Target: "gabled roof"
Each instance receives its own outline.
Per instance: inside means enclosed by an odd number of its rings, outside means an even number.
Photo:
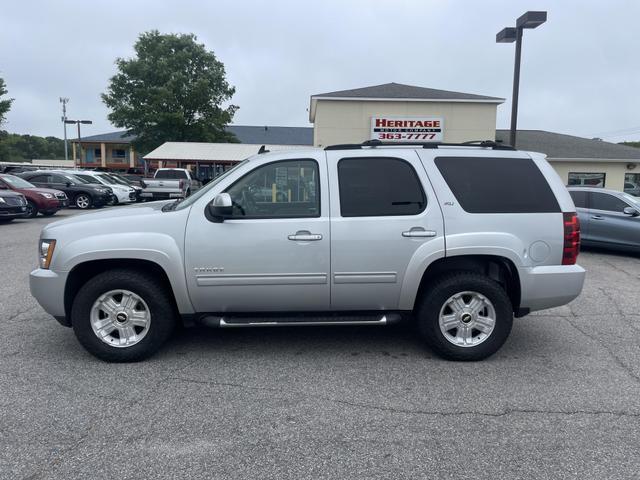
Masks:
[[[262,144],[215,143],[187,142],[166,142],[148,154],[144,156],[144,160],[168,160],[173,161],[177,160],[188,161],[240,161],[250,156],[257,154]],[[287,145],[265,145],[265,148],[272,151],[298,149],[309,149],[309,146]]]
[[[226,130],[236,135],[240,143],[253,144],[292,145],[304,145],[309,146],[313,144],[313,127],[256,126],[229,125]]]
[[[89,136],[82,136],[82,142],[111,143],[120,143],[129,144],[135,139],[135,135],[129,135],[126,130],[118,131],[100,134]],[[76,143],[77,143],[77,138],[73,138],[69,140]]]
[[[256,126],[228,125],[227,130],[235,135],[238,139],[240,143],[253,144],[294,145],[305,145],[309,146],[313,144],[313,127]],[[127,134],[126,130],[124,131],[118,131],[90,136],[82,137],[82,142],[109,143],[121,143],[128,144],[135,140],[136,136]],[[72,142],[77,142],[77,139],[71,139]]]
[[[591,159],[595,160],[604,159],[629,160],[640,161],[640,149],[599,140],[595,140],[569,135],[539,130],[517,130],[516,146],[520,150],[539,152],[546,154],[549,159]],[[501,140],[505,143],[509,143],[509,130],[496,130],[496,139]]]
[[[390,83],[354,89],[338,91],[312,95],[309,112],[311,122],[315,122],[315,113],[317,101],[322,100],[332,101],[345,100],[360,101],[364,100],[375,101],[407,101],[430,102],[452,102],[475,103],[487,103],[500,104],[504,102],[505,98],[494,97],[414,86],[392,82]]]

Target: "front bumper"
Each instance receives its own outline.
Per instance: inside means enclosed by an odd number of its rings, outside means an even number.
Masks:
[[[66,317],[64,305],[64,293],[67,276],[66,272],[57,273],[53,271],[38,268],[30,273],[29,280],[30,290],[32,295],[46,312],[60,320]]]
[[[582,290],[586,273],[584,269],[578,265],[559,265],[555,266],[543,266],[528,268],[520,268],[519,273],[521,285],[521,309],[528,309],[532,311],[547,309],[567,304],[579,296]]]
[[[20,218],[25,215],[27,210],[25,205],[15,206],[5,206],[0,207],[0,219],[16,218]]]

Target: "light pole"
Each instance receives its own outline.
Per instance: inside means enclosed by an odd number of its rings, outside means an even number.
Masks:
[[[67,140],[66,121],[67,120],[66,113],[66,104],[68,103],[69,99],[69,98],[64,97],[60,97],[59,100],[61,104],[62,102],[62,110],[63,114],[61,119],[64,127],[64,143],[65,157],[65,161],[69,160],[68,159],[68,144]]]
[[[65,120],[65,124],[76,124],[77,126],[78,138],[78,146],[79,152],[78,156],[80,161],[80,168],[82,168],[82,158],[81,141],[81,137],[80,124],[92,124],[92,120]],[[76,163],[76,158],[74,158],[74,166]]]
[[[528,11],[516,20],[516,27],[507,27],[500,31],[496,36],[496,43],[511,43],[516,42],[513,89],[510,134],[510,145],[516,147],[516,135],[518,106],[519,84],[521,56],[521,49],[523,33],[523,29],[533,29],[546,22],[547,18],[547,11]]]

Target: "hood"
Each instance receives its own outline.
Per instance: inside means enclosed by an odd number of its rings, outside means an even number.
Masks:
[[[20,197],[24,196],[20,193],[9,190],[0,190],[0,196],[3,197]]]
[[[27,193],[31,192],[36,193],[47,193],[51,194],[55,196],[57,194],[63,194],[65,193],[59,190],[47,188],[33,187],[35,188],[31,188],[19,189],[19,190]]]
[[[45,227],[47,229],[54,229],[58,227],[73,225],[79,225],[83,228],[92,228],[97,225],[113,222],[128,224],[132,230],[138,221],[145,217],[164,215],[162,208],[165,204],[172,203],[173,200],[150,202],[114,208],[109,208],[101,211],[75,215],[75,216],[54,222]]]

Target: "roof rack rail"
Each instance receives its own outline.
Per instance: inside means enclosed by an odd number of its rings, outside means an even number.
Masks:
[[[517,150],[509,145],[505,145],[498,141],[488,140],[481,140],[458,143],[428,142],[385,142],[378,140],[368,140],[358,144],[340,144],[327,146],[324,150],[349,150],[360,149],[368,147],[374,148],[379,147],[414,146],[426,149],[436,149],[440,147],[473,147],[490,148],[494,150]]]

